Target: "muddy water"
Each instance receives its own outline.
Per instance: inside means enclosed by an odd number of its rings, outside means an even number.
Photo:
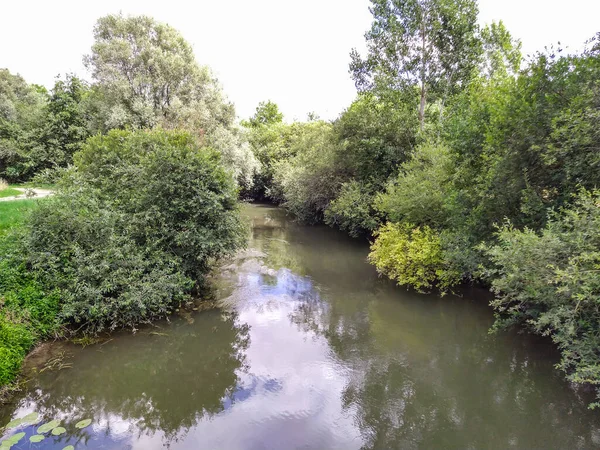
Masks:
[[[485,291],[471,290],[456,298],[414,294],[381,279],[366,262],[367,245],[325,227],[304,227],[289,221],[281,210],[265,206],[248,206],[244,213],[252,223],[251,248],[219,270],[214,281],[221,308],[187,314],[96,345],[55,344],[45,348],[31,364],[32,378],[24,391],[0,411],[0,425],[36,410],[46,420],[59,419],[67,432],[32,445],[28,440],[38,426],[22,426],[4,433],[5,438],[22,431],[27,435],[12,448],[61,449],[70,444],[77,449],[388,449],[577,449],[600,448],[600,416],[586,407],[592,396],[567,384],[553,367],[558,356],[546,341],[517,333],[487,334],[493,319]],[[91,426],[80,430],[74,426],[78,420],[92,418]]]

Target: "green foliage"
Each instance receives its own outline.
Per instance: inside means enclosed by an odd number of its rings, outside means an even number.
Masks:
[[[429,290],[436,286],[443,292],[460,282],[460,274],[453,270],[444,258],[440,236],[428,226],[415,227],[407,223],[398,224],[388,223],[380,228],[375,234],[376,239],[372,245],[369,260],[376,267],[378,272],[385,275],[394,280],[400,285],[411,286],[421,292]]]
[[[335,142],[331,124],[322,121],[305,123],[302,127],[302,133],[293,139],[290,146],[290,152],[296,155],[288,160],[283,160],[275,164],[273,185],[269,192],[269,196],[276,201],[282,202],[285,207],[300,220],[309,223],[315,223],[323,220],[324,213],[330,203],[337,195],[341,186],[341,178],[334,163],[335,159]]]
[[[410,160],[401,165],[397,178],[389,183],[385,192],[378,195],[375,203],[376,209],[387,217],[391,222],[404,222],[429,225],[438,228],[445,224],[448,214],[446,203],[451,193],[452,187],[451,183],[454,167],[454,163],[449,149],[445,145],[428,143],[418,146]]]
[[[29,220],[24,245],[29,265],[49,284],[61,290],[61,318],[64,322],[77,324],[78,328],[93,332],[138,324],[168,314],[174,306],[186,300],[194,283],[199,284],[215,259],[225,256],[243,244],[245,234],[239,218],[235,185],[230,175],[221,165],[219,155],[211,149],[198,148],[190,134],[181,132],[153,131],[128,132],[113,130],[108,135],[91,138],[76,156],[74,169],[67,174],[57,195],[41,204]]]
[[[23,78],[18,75],[13,75],[6,69],[0,69],[0,177],[13,182],[29,177],[34,173],[37,163],[30,155],[44,152],[44,148],[40,139],[45,121],[45,106],[47,99],[47,94],[44,89],[33,85],[28,85]]]
[[[423,130],[426,104],[438,98],[445,100],[447,96],[460,90],[471,77],[481,55],[481,43],[478,37],[477,15],[479,11],[475,0],[371,0],[372,26],[365,36],[368,52],[364,60],[356,50],[352,51],[350,69],[359,90],[388,89],[412,92],[420,91],[419,122]]]
[[[86,103],[86,108],[94,116],[93,125],[101,133],[111,129],[131,127],[137,129],[158,127],[189,130],[203,146],[211,146],[222,154],[223,160],[242,187],[251,187],[253,172],[259,167],[247,143],[245,134],[234,125],[235,113],[233,105],[226,100],[218,83],[208,68],[197,64],[190,44],[173,28],[146,16],[135,16],[109,15],[99,19],[94,29],[94,42],[91,54],[85,57],[86,66],[91,70],[96,83]]]
[[[519,230],[507,223],[497,232],[498,244],[485,248],[495,267],[489,274],[492,278],[492,287],[497,296],[492,304],[498,313],[498,326],[519,323],[525,324],[538,333],[551,336],[561,351],[562,358],[559,367],[565,371],[572,382],[600,385],[600,312],[600,276],[600,191],[591,192],[582,190],[573,205],[551,216],[545,228],[539,234],[530,229]]]
[[[190,134],[183,132],[157,130],[130,133],[114,130],[104,136],[97,136],[90,139],[75,159],[74,187],[86,185],[92,189],[100,202],[125,214],[131,234],[140,244],[172,253],[181,259],[186,275],[196,280],[205,274],[212,260],[223,257],[243,244],[244,231],[238,213],[237,190],[230,174],[222,167],[220,154],[209,148],[199,148]]]
[[[406,161],[413,150],[415,144],[418,125],[414,111],[417,105],[411,103],[411,99],[399,92],[389,92],[379,95],[368,93],[360,94],[348,109],[344,111],[334,125],[337,143],[337,152],[336,163],[347,175],[363,183],[370,184],[379,189],[384,186],[389,177],[395,173],[402,162]]]
[[[243,121],[243,125],[250,128],[253,128],[271,125],[283,122],[283,114],[280,112],[277,104],[269,100],[266,102],[260,102],[256,109],[255,114],[247,121]]]
[[[339,195],[331,202],[325,211],[325,221],[328,225],[337,227],[349,233],[351,237],[356,237],[373,232],[377,228],[379,224],[372,206],[374,198],[372,191],[368,186],[364,186],[355,180],[342,184]]]

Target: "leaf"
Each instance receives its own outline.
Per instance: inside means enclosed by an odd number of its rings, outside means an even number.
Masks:
[[[78,422],[75,426],[76,428],[81,429],[88,427],[92,422],[92,420],[90,419],[86,419]]]
[[[73,445],[70,445],[65,447],[64,446],[63,450],[74,450],[74,446]]]
[[[6,429],[14,428],[22,424],[24,419],[20,418],[19,419],[15,419],[9,422],[5,427]]]
[[[35,424],[39,422],[40,418],[39,414],[37,412],[33,412],[29,414],[22,418],[22,421],[25,423],[31,424]]]
[[[41,426],[37,429],[37,433],[40,434],[44,434],[52,430],[60,425],[60,421],[58,420],[54,420],[52,421],[47,423]]]
[[[66,429],[62,427],[57,427],[52,430],[52,435],[57,436],[58,436],[65,433],[66,431]]]
[[[14,445],[18,443],[25,435],[25,433],[24,432],[20,432],[3,441],[0,445],[0,448],[10,448]]]
[[[39,434],[31,436],[30,435],[29,441],[33,443],[37,443],[40,442],[45,439],[45,436],[40,434]]]

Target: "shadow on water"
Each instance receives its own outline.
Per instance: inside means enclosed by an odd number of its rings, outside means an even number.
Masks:
[[[36,427],[20,428],[6,433],[24,430],[27,434],[19,448],[61,449],[69,443],[78,448],[269,449],[294,448],[315,449],[402,448],[495,449],[600,448],[598,414],[587,409],[591,396],[568,385],[553,367],[559,357],[546,340],[518,333],[488,334],[492,319],[488,293],[472,288],[455,298],[413,294],[379,278],[367,261],[368,245],[325,227],[305,227],[288,220],[282,210],[255,204],[243,210],[252,224],[250,247],[220,269],[215,276],[215,288],[222,308],[159,324],[133,335],[124,333],[103,344],[82,348],[62,343],[51,345],[47,352],[67,354],[71,369],[38,373],[14,403],[0,410],[0,424],[35,410],[48,419],[61,418],[68,433],[33,444],[26,441]],[[72,424],[85,417],[94,419],[91,427],[78,431]]]

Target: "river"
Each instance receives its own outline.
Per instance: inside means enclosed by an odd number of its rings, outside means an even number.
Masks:
[[[203,311],[182,312],[168,320],[131,332],[116,333],[111,339],[84,347],[70,343],[48,344],[28,361],[29,384],[0,410],[0,425],[35,411],[42,421],[59,420],[66,431],[33,444],[28,441],[39,425],[23,425],[5,432],[4,439],[21,431],[27,435],[12,448],[61,449],[71,444],[76,449],[345,449],[600,449],[600,416],[586,407],[593,397],[587,390],[571,387],[554,367],[559,355],[546,340],[514,332],[488,334],[493,318],[487,292],[473,288],[457,296],[418,295],[379,277],[366,260],[368,244],[326,227],[307,227],[292,222],[281,209],[254,204],[243,209],[252,226],[249,248],[214,274],[215,295],[221,307]],[[79,430],[74,423],[91,418],[91,425]]]

